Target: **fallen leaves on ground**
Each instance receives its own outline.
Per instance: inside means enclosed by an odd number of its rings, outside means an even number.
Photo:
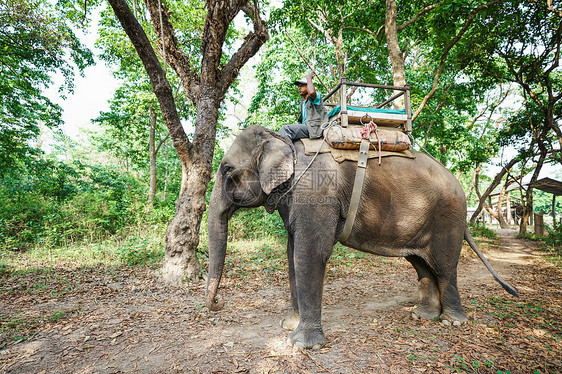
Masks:
[[[2,275],[0,287],[0,372],[5,373],[371,373],[508,373],[554,373],[562,371],[562,272],[526,242],[504,237],[501,243],[487,246],[487,255],[498,272],[520,289],[521,297],[516,299],[505,293],[470,252],[463,255],[459,268],[459,289],[470,322],[462,326],[445,326],[438,321],[414,320],[410,315],[416,301],[417,289],[415,272],[405,260],[362,255],[353,257],[339,251],[327,270],[323,306],[323,323],[328,342],[323,348],[313,351],[296,351],[286,343],[287,333],[280,328],[278,322],[290,308],[288,281],[285,271],[263,271],[258,266],[243,272],[245,259],[232,254],[221,287],[226,303],[222,312],[214,313],[204,308],[204,282],[169,289],[160,284],[154,269],[143,267],[50,268]],[[520,256],[524,261],[510,261],[509,253]]]

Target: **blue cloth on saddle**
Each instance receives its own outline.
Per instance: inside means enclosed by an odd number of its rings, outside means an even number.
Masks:
[[[396,110],[394,109],[388,109],[366,108],[362,108],[350,106],[347,106],[347,110],[352,110],[371,113],[376,113],[397,114],[404,115],[406,114],[405,109]],[[328,115],[328,117],[332,117],[340,113],[341,109],[341,105],[337,105],[332,109]]]

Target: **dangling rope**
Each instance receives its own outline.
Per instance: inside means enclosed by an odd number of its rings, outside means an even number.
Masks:
[[[381,165],[382,159],[382,141],[379,135],[378,128],[370,116],[366,115],[366,117],[370,119],[370,122],[366,123],[363,123],[363,119],[365,116],[361,118],[360,121],[363,124],[363,128],[361,130],[361,134],[362,138],[368,140],[372,145],[370,134],[374,132],[377,140],[378,145],[372,144],[378,151],[379,166]]]
[[[166,57],[165,44],[163,26],[162,6],[162,4],[161,0],[159,0],[159,7],[160,23],[161,33],[162,47],[162,51],[164,66],[164,75],[166,75],[167,66]]]

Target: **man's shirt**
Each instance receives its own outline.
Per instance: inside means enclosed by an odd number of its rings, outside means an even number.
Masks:
[[[313,101],[309,96],[306,100],[302,100],[300,105],[301,109],[302,117],[302,123],[305,124],[306,124],[306,106],[305,104],[307,100],[311,102],[315,105],[320,105],[321,101],[321,96],[317,93],[316,97]]]

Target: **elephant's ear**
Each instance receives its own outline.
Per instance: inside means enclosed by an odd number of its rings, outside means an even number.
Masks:
[[[269,135],[263,144],[258,166],[260,183],[265,194],[270,194],[273,189],[288,180],[292,175],[294,171],[294,152],[292,147],[284,140],[272,134]]]

